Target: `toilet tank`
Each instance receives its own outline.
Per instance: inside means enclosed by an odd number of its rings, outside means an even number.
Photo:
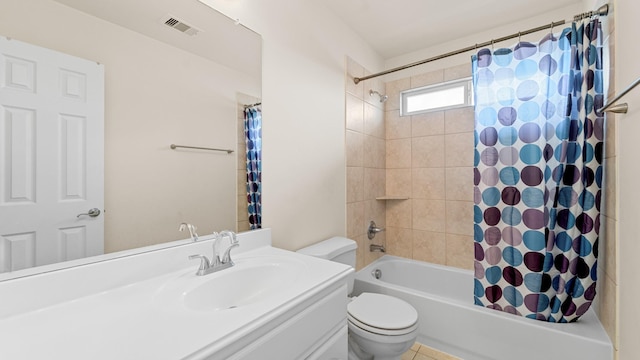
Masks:
[[[316,257],[342,263],[351,266],[355,269],[356,263],[356,250],[357,246],[356,241],[342,237],[334,237],[329,239],[328,239],[298,250],[297,252]]]
[[[335,237],[328,239],[296,251],[299,253],[336,262],[351,266],[355,271],[356,263],[356,252],[357,246],[356,241],[342,237]],[[352,273],[348,280],[348,294],[351,294],[355,278],[355,273]]]

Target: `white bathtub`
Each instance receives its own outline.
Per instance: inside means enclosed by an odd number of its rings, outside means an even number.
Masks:
[[[420,323],[417,341],[424,344],[467,360],[609,360],[613,359],[612,345],[593,310],[589,310],[577,323],[556,324],[533,320],[473,305],[473,272],[386,255],[356,273],[354,296],[363,292],[373,292],[391,295],[407,301],[417,309]],[[372,274],[378,268],[383,276],[378,280]]]

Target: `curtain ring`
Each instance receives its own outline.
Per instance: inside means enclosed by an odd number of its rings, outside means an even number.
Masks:
[[[492,54],[494,51],[495,53],[494,45],[494,41],[495,43],[494,39],[491,39]]]
[[[518,34],[518,40],[519,38],[518,42],[521,43],[521,31],[519,31]]]

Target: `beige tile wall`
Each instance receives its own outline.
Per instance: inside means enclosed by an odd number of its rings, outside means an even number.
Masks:
[[[347,191],[347,237],[356,240],[358,245],[357,256],[357,269],[361,268],[382,254],[378,252],[373,253],[369,251],[369,244],[378,244],[385,245],[385,232],[379,233],[372,241],[367,238],[366,231],[370,221],[375,221],[378,227],[385,227],[385,213],[386,203],[375,198],[385,195],[385,133],[383,104],[376,95],[370,96],[369,91],[374,90],[384,94],[384,86],[380,80],[367,80],[355,85],[353,81],[354,76],[361,77],[365,75],[365,69],[351,59],[347,59],[346,98],[346,118],[345,123],[346,133]]]
[[[473,225],[473,108],[468,108],[429,113],[406,117],[399,117],[399,92],[407,89],[470,76],[470,66],[458,66],[383,84],[375,79],[363,81],[357,85],[353,83],[353,77],[366,75],[367,71],[353,60],[347,59],[346,98],[347,224],[347,236],[358,242],[357,269],[361,268],[381,255],[369,251],[369,244],[385,244],[389,254],[469,269],[473,267]],[[366,229],[371,219],[386,230],[370,242],[366,236]],[[388,95],[388,100],[381,105],[376,96],[369,96],[369,89]],[[402,200],[375,200],[385,195],[409,198]]]
[[[399,93],[404,90],[467,77],[471,76],[471,65],[462,65],[386,83],[386,93],[389,97],[385,110],[387,178],[386,195],[408,196],[408,200],[387,201],[386,223],[387,227],[387,245],[390,254],[468,269],[473,269],[473,149],[474,112],[472,107],[434,112],[404,117],[399,116]]]

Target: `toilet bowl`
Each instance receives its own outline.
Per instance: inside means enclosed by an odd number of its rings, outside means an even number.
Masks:
[[[400,360],[403,353],[407,351],[414,343],[417,337],[418,321],[417,311],[408,303],[403,300],[385,294],[369,293],[365,292],[351,299],[347,307],[347,314],[349,353],[349,360]],[[340,237],[335,237],[297,251],[307,255],[335,261],[355,267],[356,241]],[[348,290],[349,296],[353,290],[354,276],[348,280]]]
[[[418,321],[417,311],[409,304],[404,301],[384,294],[368,293],[362,293],[348,304],[348,326],[350,350],[349,355],[349,360],[362,360],[366,359],[385,360],[400,359],[402,354],[408,350],[414,343],[417,337]]]

